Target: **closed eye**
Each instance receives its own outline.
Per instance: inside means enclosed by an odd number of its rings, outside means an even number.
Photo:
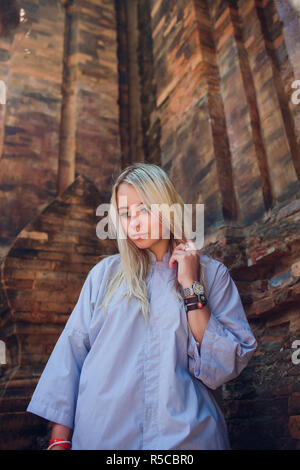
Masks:
[[[123,212],[125,213],[121,213],[120,216],[122,217],[126,216],[127,217],[128,216],[128,212]],[[142,208],[141,211],[143,211],[143,210],[147,212],[148,212],[150,211],[146,208]]]

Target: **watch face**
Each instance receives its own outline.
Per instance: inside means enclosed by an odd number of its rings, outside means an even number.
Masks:
[[[194,292],[194,293],[198,295],[199,294],[205,293],[204,292],[203,286],[198,282],[195,282],[193,286]]]
[[[185,288],[184,291],[184,295],[188,296],[186,295],[192,295],[193,294],[193,290],[188,287],[189,288]]]

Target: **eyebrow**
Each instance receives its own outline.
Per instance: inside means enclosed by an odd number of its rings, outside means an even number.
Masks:
[[[119,207],[119,210],[123,209],[127,209],[127,205],[126,207]],[[138,204],[136,205],[139,206],[143,204],[142,202]]]

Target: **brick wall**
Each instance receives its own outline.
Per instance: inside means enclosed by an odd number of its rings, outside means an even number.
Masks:
[[[9,364],[1,369],[0,415],[12,448],[38,448],[49,430],[42,420],[30,421],[24,411],[27,402],[45,361],[76,299],[76,293],[68,284],[75,280],[77,289],[98,256],[113,252],[115,246],[98,244],[95,238],[95,210],[100,202],[108,202],[113,175],[133,160],[158,163],[169,173],[185,203],[205,203],[205,248],[210,255],[226,263],[239,290],[249,321],[258,340],[258,349],[247,367],[238,378],[220,387],[217,394],[228,424],[232,446],[236,449],[300,449],[300,365],[292,362],[293,342],[300,339],[299,292],[300,234],[299,148],[300,106],[293,98],[295,80],[299,77],[300,32],[297,17],[290,3],[279,0],[147,0],[116,2],[107,0],[49,1],[26,0],[19,2],[27,15],[18,28],[0,39],[0,78],[7,83],[7,105],[0,108],[0,222],[1,276],[0,307],[1,337],[7,341]],[[46,338],[42,346],[38,334]]]
[[[1,151],[0,168],[0,224],[1,228],[0,257],[6,254],[14,238],[25,225],[60,193],[70,185],[78,174],[82,174],[93,182],[100,189],[108,189],[111,184],[111,173],[119,171],[120,163],[118,92],[117,35],[114,3],[109,1],[54,2],[50,0],[22,0],[18,3],[25,13],[18,28],[7,36],[0,38],[0,77],[7,85],[7,103],[0,111],[0,147]]]
[[[246,370],[235,380],[223,386],[217,393],[227,420],[233,448],[250,448],[277,449],[300,448],[299,419],[300,365],[292,363],[293,341],[300,339],[299,284],[299,190],[300,162],[299,145],[300,105],[291,100],[299,67],[299,26],[289,4],[278,1],[183,0],[178,2],[152,0],[149,14],[151,33],[153,60],[147,67],[152,73],[154,83],[141,93],[151,90],[156,86],[156,106],[147,107],[148,128],[144,131],[147,138],[147,148],[154,148],[148,159],[158,154],[157,134],[153,133],[154,123],[158,123],[161,164],[170,174],[185,202],[205,204],[206,250],[227,265],[238,287],[251,325],[258,340],[259,347]],[[141,37],[150,36],[149,23],[141,22]]]
[[[0,428],[0,448],[10,447],[14,449],[36,446],[36,437],[42,437],[46,429],[44,421],[28,414],[25,410],[39,377],[64,326],[77,301],[83,283],[90,269],[105,256],[117,251],[113,240],[99,240],[95,234],[97,222],[94,207],[95,201],[104,202],[110,194],[104,192],[99,192],[91,182],[80,175],[70,187],[52,202],[19,233],[1,266],[0,287],[0,338],[4,340],[6,347],[6,365],[0,365],[0,420],[2,424]]]

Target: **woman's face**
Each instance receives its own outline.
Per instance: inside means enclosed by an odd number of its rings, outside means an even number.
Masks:
[[[128,238],[134,242],[138,247],[142,249],[151,247],[161,239],[162,233],[162,225],[157,216],[149,211],[140,199],[134,187],[127,183],[122,183],[119,187],[117,193],[117,200],[119,215],[123,228]]]

